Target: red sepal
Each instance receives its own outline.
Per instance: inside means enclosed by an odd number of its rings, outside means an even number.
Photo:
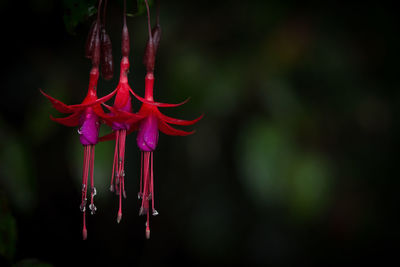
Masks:
[[[181,130],[176,129],[172,127],[166,123],[160,120],[159,120],[158,124],[159,130],[165,134],[169,135],[178,136],[186,136],[195,133],[195,131],[188,132]]]
[[[193,120],[185,120],[177,119],[170,117],[169,117],[165,115],[160,112],[158,112],[158,118],[167,123],[178,125],[186,126],[195,124],[197,122],[201,119],[202,119],[204,115],[202,115],[197,118]]]
[[[40,89],[39,89],[42,94],[48,99],[56,110],[62,113],[71,113],[75,111],[69,107],[69,106],[58,100],[50,96],[45,93]]]
[[[67,117],[61,118],[54,118],[54,117],[50,115],[50,119],[56,122],[69,127],[75,127],[79,125],[79,121],[81,113],[80,112],[76,112],[71,115]]]
[[[191,99],[189,98],[188,98],[182,102],[177,104],[173,104],[157,102],[146,100],[146,99],[141,97],[135,93],[131,88],[130,91],[137,99],[143,103],[144,103],[159,107],[176,107],[182,105],[186,103]]]

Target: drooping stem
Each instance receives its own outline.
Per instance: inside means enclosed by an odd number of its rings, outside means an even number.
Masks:
[[[124,0],[123,13],[123,25],[126,26],[126,0]]]
[[[97,21],[100,25],[100,12],[101,8],[102,0],[99,0],[97,11]]]
[[[123,20],[122,41],[121,44],[122,56],[124,57],[128,57],[129,55],[130,48],[129,39],[129,35],[128,28],[126,24],[126,0],[124,0]]]
[[[160,25],[159,19],[160,13],[160,1],[158,0],[156,2],[156,25]]]
[[[149,39],[152,43],[151,25],[150,12],[150,11],[148,3],[148,1],[146,0],[145,1],[147,11],[147,15],[148,29]]]
[[[103,24],[105,27],[106,23],[106,14],[107,2],[109,1],[105,0],[105,2],[103,6]]]

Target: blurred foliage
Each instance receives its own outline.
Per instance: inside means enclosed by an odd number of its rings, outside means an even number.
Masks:
[[[8,261],[10,261],[14,258],[15,254],[16,245],[17,239],[17,228],[16,224],[15,219],[11,214],[5,198],[4,193],[0,191],[0,258],[3,257]],[[1,258],[0,261],[1,263]]]
[[[14,264],[13,267],[51,267],[54,265],[47,263],[46,263],[36,259],[24,259]]]
[[[95,14],[97,14],[97,10],[98,0],[63,0],[64,9],[65,11],[64,16],[64,20],[65,26],[67,30],[71,34],[75,32],[75,28],[80,24],[87,21],[86,20],[90,17]],[[141,15],[146,12],[146,6],[144,0],[138,0],[134,1],[126,1],[127,16],[137,16]],[[119,1],[120,6],[123,6],[123,0]],[[149,6],[151,6],[153,1],[149,0]],[[104,6],[105,0],[103,0],[102,6],[103,4]]]
[[[64,19],[65,26],[68,32],[73,33],[76,26],[84,21],[89,17],[97,13],[97,6],[95,6],[97,1],[95,0],[83,0],[85,1],[77,0],[63,0],[65,10]]]
[[[21,137],[0,119],[0,136],[3,140],[7,140],[7,142],[2,142],[0,152],[0,159],[3,167],[0,170],[0,183],[7,192],[10,192],[11,199],[18,209],[28,212],[34,209],[36,197],[36,180],[34,167],[30,159],[32,157],[29,146],[25,146],[21,141]]]

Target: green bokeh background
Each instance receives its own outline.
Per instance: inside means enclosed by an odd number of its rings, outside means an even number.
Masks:
[[[138,216],[139,204],[136,195],[139,188],[140,153],[136,147],[134,133],[127,138],[126,165],[128,198],[124,203],[124,215],[120,224],[116,224],[117,198],[108,191],[114,145],[110,142],[96,145],[95,174],[98,214],[88,217],[88,241],[81,241],[81,214],[79,210],[83,151],[76,130],[53,123],[48,115],[60,116],[39,92],[39,88],[69,104],[80,103],[86,93],[90,63],[84,56],[84,43],[92,18],[74,13],[76,1],[26,1],[22,3],[2,0],[0,6],[2,31],[0,133],[0,266],[63,266],[100,264],[112,266],[138,266],[176,264],[299,266],[324,265],[342,266],[348,263],[379,263],[390,258],[398,263],[399,215],[398,147],[399,113],[398,68],[399,56],[398,11],[386,2],[370,1],[354,4],[331,1],[314,1],[307,4],[290,1],[161,1],[161,22],[163,33],[156,64],[155,96],[158,101],[177,103],[191,96],[189,103],[177,108],[163,109],[164,114],[190,120],[204,113],[204,119],[189,129],[196,129],[196,134],[186,137],[161,136],[155,156],[155,178],[156,206],[161,215],[151,218],[152,236],[149,241],[144,238],[145,218]],[[142,63],[147,28],[144,14],[127,18],[131,40],[130,84],[137,93],[143,95],[145,69]],[[121,2],[108,1],[107,28],[113,43],[115,74],[112,81],[100,80],[98,92],[101,97],[114,89],[118,81],[120,52]],[[104,126],[101,133],[107,133],[111,130]],[[134,100],[135,111],[141,105]]]

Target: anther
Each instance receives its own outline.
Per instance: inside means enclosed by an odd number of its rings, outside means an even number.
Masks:
[[[122,218],[122,213],[120,212],[118,212],[117,219],[117,223],[121,223],[120,222]]]
[[[83,240],[86,240],[87,238],[87,230],[85,227],[82,232]]]

